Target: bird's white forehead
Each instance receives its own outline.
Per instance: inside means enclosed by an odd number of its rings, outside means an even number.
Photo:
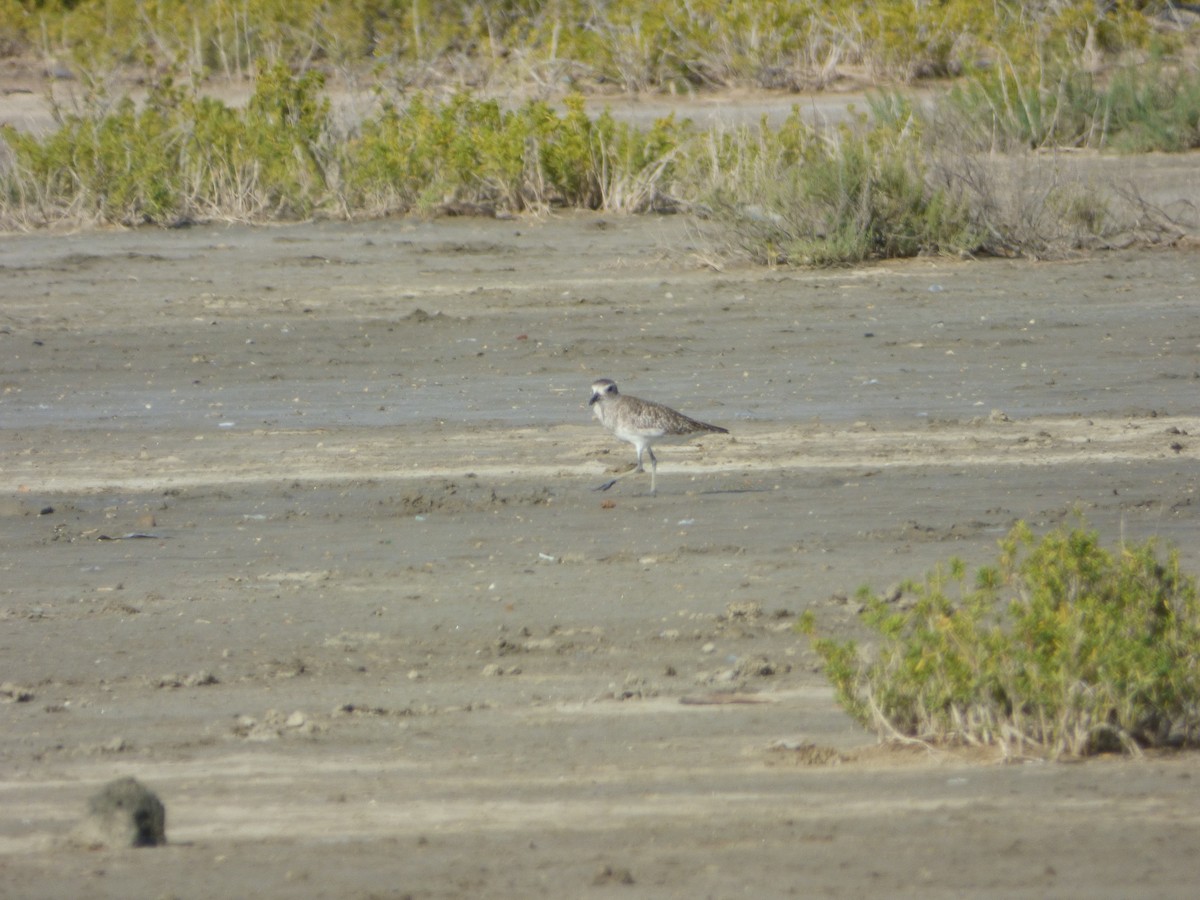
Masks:
[[[616,384],[612,379],[602,378],[603,379],[598,379],[592,383],[591,388],[594,393],[602,393],[611,388],[615,388]]]

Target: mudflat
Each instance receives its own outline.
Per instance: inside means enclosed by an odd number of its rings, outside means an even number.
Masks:
[[[883,746],[839,710],[795,619],[811,609],[823,633],[860,636],[854,593],[864,582],[881,591],[953,557],[982,566],[1018,519],[1043,532],[1083,514],[1109,545],[1155,537],[1180,547],[1186,569],[1200,572],[1196,450],[1200,443],[1200,260],[1195,246],[1110,252],[1064,262],[919,260],[828,272],[712,267],[701,227],[688,219],[571,214],[512,220],[454,219],[18,235],[0,240],[0,895],[19,897],[273,897],[1194,896],[1200,824],[1200,759],[1191,753],[1053,764],[915,747]],[[648,496],[648,474],[593,491],[634,456],[589,417],[589,384],[600,376],[732,433],[659,449],[658,496]],[[99,785],[134,775],[167,804],[166,848],[88,851],[66,840]]]

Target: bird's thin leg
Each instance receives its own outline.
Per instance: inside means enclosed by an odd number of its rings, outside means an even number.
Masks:
[[[653,452],[652,448],[647,448],[648,450],[651,463],[651,488],[650,492],[652,496],[656,495],[656,476],[657,460]]]
[[[612,487],[617,481],[628,475],[644,472],[642,461],[642,448],[638,448],[637,466],[625,472],[619,474],[594,488],[593,491],[606,491]],[[651,456],[653,460],[653,454],[651,451]]]
[[[619,480],[629,475],[638,474],[640,470],[633,468],[619,474],[592,489],[595,491],[606,491],[614,485]]]

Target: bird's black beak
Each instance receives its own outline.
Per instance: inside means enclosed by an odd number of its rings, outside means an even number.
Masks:
[[[600,395],[594,392],[588,402],[589,406],[593,405],[599,400]]]

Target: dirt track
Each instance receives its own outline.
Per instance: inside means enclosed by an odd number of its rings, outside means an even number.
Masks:
[[[1200,785],[1197,757],[1001,765],[995,759],[881,749],[837,710],[794,618],[811,608],[826,632],[853,632],[853,592],[865,581],[880,589],[954,555],[982,565],[1018,518],[1045,530],[1081,510],[1110,543],[1161,535],[1199,572],[1196,445],[1200,336],[1197,250],[1114,253],[1066,263],[924,261],[820,273],[703,269],[704,241],[684,219],[564,217],[525,221],[455,220],[8,237],[0,245],[0,674],[21,700],[0,704],[0,894],[11,896],[508,897],[549,896],[1193,896]],[[631,477],[604,495],[589,490],[633,454],[588,419],[588,384],[601,374],[733,433],[660,452],[659,497]],[[157,789],[168,807],[168,848],[90,853],[60,845],[97,785],[128,773]]]

